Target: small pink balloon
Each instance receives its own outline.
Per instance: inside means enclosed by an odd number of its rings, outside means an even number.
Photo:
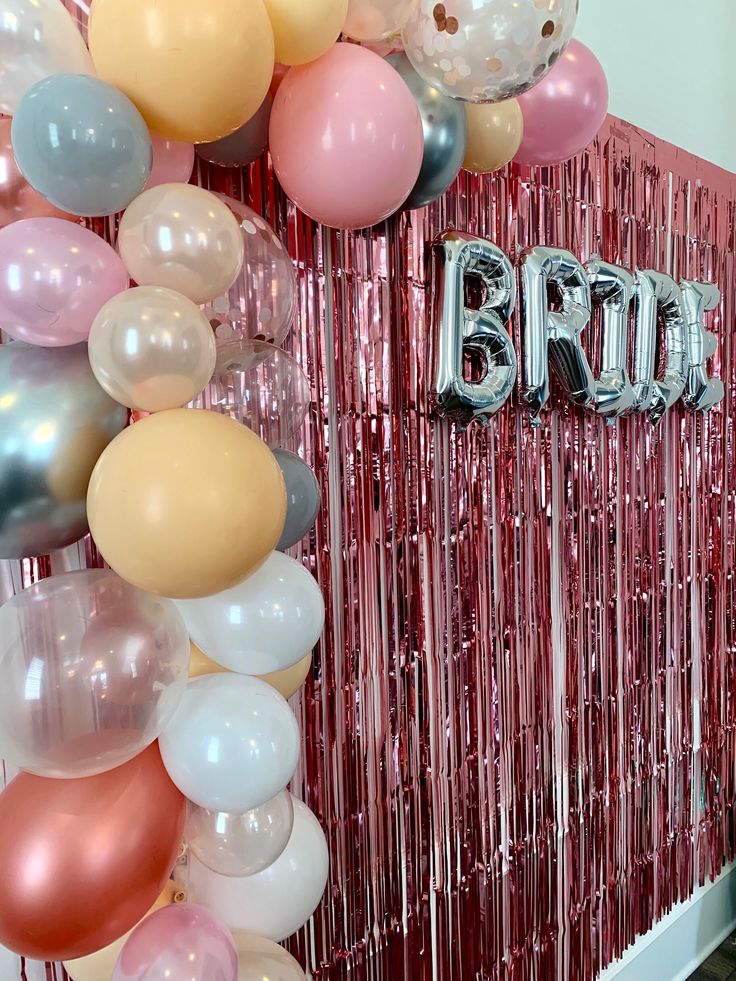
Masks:
[[[86,340],[96,314],[110,298],[128,287],[129,277],[120,257],[103,239],[84,227],[58,218],[34,218],[15,222],[0,230],[0,325],[11,337],[39,346],[54,347],[72,345]]]
[[[144,189],[148,189],[165,183],[188,183],[194,167],[195,151],[192,144],[173,141],[151,134],[153,150],[153,161],[151,173]]]
[[[352,43],[337,43],[316,61],[290,70],[278,89],[271,116],[270,149],[276,173],[284,189],[300,209],[318,221],[337,228],[359,228],[375,224],[399,209],[416,183],[424,152],[423,128],[417,105],[407,86],[394,68],[373,52]]]
[[[579,41],[573,39],[552,69],[537,85],[519,97],[524,120],[524,136],[515,159],[518,163],[536,165],[555,165],[579,153],[593,140],[604,122],[608,111],[608,86],[604,70],[593,52]]]
[[[112,974],[112,981],[207,981],[238,981],[238,954],[233,938],[228,929],[208,910],[195,904],[181,903],[165,907],[149,915],[138,925],[124,944]]]

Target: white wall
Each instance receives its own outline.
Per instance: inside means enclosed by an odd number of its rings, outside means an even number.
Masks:
[[[575,35],[595,52],[605,68],[609,81],[612,113],[732,171],[736,168],[736,0],[580,0],[580,11]]]

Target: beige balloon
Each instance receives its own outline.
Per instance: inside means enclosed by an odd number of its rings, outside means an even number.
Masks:
[[[189,676],[190,680],[209,674],[220,673],[231,673],[228,669],[211,660],[194,642],[190,641],[190,655]]]
[[[64,968],[73,981],[111,981],[113,969],[123,946],[132,932],[131,930],[118,940],[106,947],[88,956],[64,962]],[[161,894],[146,916],[157,910],[173,903],[175,888],[174,883],[170,882]]]
[[[238,981],[306,981],[305,973],[296,960],[280,945],[262,936],[240,932],[235,932],[233,936],[238,951],[239,965]]]
[[[244,246],[241,228],[235,216],[219,198],[204,189],[184,183],[169,183],[150,188],[135,199],[124,213],[119,226],[118,247],[121,257],[136,284],[165,287],[177,291],[197,304],[203,304],[227,292],[239,274],[244,258]]]
[[[88,343],[90,364],[99,384],[116,401],[129,408],[152,412],[183,406],[199,394],[211,379],[216,361],[216,346],[213,330],[199,307],[181,293],[161,287],[144,286],[128,290],[115,296],[104,305],[93,322]]]
[[[277,690],[287,700],[293,696],[303,685],[310,671],[312,664],[312,656],[311,652],[301,660],[288,668],[268,674],[256,676]],[[190,679],[213,673],[230,673],[227,669],[213,661],[194,643],[190,641],[191,653],[189,675]]]
[[[338,38],[343,29],[347,14],[348,0],[263,0],[273,29],[275,48],[275,59],[278,63],[291,66],[304,64],[314,61],[327,51]]]
[[[521,144],[523,133],[523,116],[519,102],[515,99],[497,103],[465,103],[467,125],[467,144],[463,167],[467,171],[479,174],[492,172],[506,166],[515,156]]]

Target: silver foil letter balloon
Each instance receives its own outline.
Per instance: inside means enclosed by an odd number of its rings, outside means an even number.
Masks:
[[[634,411],[648,414],[651,421],[656,424],[684,393],[689,371],[687,320],[682,292],[673,279],[666,274],[647,270],[638,272],[636,283],[636,346],[634,356]],[[664,321],[665,356],[663,376],[657,378],[659,319],[660,312]]]
[[[440,413],[466,427],[475,418],[483,419],[498,411],[512,393],[517,373],[516,353],[506,327],[515,306],[516,291],[513,267],[504,253],[493,243],[450,229],[433,244],[433,260],[435,264],[433,309],[434,325],[432,336],[434,383],[434,405]],[[471,276],[478,280],[483,294],[478,309],[468,308],[465,296],[467,281]],[[481,378],[469,381],[465,374],[465,354],[474,354],[481,359]]]
[[[634,397],[628,370],[628,339],[630,306],[633,295],[635,279],[632,273],[620,267],[605,262],[595,255],[585,266],[594,303],[600,304],[602,337],[601,342],[601,373],[596,385],[595,412],[613,420],[632,408]]]
[[[715,285],[699,283],[685,280],[681,284],[683,298],[687,320],[687,326],[689,367],[686,388],[682,399],[690,411],[706,411],[723,400],[725,392],[723,380],[709,377],[706,363],[717,351],[717,341],[715,335],[706,329],[704,321],[706,312],[716,309],[720,301],[720,291]]]

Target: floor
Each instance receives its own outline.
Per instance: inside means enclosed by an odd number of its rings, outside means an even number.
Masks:
[[[725,940],[721,945],[695,973],[690,977],[689,981],[736,981],[736,932]]]

